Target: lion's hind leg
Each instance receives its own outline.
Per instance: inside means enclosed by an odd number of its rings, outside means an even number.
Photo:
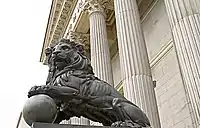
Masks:
[[[150,126],[149,120],[148,119],[141,109],[129,101],[125,99],[118,98],[114,98],[113,101],[113,106],[114,110],[118,113],[120,117],[118,121],[112,124],[112,126],[121,126],[119,127],[126,126],[135,128],[139,128],[146,127]]]

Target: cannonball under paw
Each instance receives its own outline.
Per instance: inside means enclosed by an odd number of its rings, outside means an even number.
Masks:
[[[52,123],[56,117],[57,111],[57,109],[56,104],[52,98],[48,96],[43,94],[39,94],[31,97],[26,101],[22,112],[24,119],[25,120],[27,124],[31,126],[33,122],[37,122]]]

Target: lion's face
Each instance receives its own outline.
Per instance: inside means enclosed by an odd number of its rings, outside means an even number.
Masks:
[[[74,54],[75,52],[71,45],[66,43],[61,42],[59,43],[55,46],[54,47],[52,50],[52,54],[51,57],[54,64],[58,69],[62,69],[67,66],[71,64],[71,62],[72,64],[75,58],[75,54]]]
[[[46,59],[47,63],[49,66],[51,70],[57,69],[60,70],[64,69],[65,67],[69,67],[71,68],[76,65],[80,61],[83,56],[83,58],[85,57],[84,52],[84,48],[82,44],[73,42],[68,39],[61,39],[55,44],[53,44],[45,50],[46,55]]]
[[[67,39],[61,39],[58,43],[50,45],[45,51],[46,57],[46,64],[48,64],[49,68],[49,74],[47,83],[51,81],[53,77],[56,73],[64,72],[68,70],[82,70],[89,74],[94,74],[91,66],[90,61],[85,55],[84,52],[84,48],[82,44],[78,43],[76,43]]]

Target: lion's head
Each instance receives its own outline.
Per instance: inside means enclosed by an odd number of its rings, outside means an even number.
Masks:
[[[70,68],[76,70],[91,70],[90,72],[92,72],[92,69],[90,63],[89,59],[85,56],[84,51],[84,47],[82,44],[73,42],[68,39],[62,39],[57,42],[57,43],[50,47],[45,50],[47,51],[45,51],[47,59],[48,65],[50,65],[50,68],[53,67],[57,69],[58,70],[62,70],[68,68]]]

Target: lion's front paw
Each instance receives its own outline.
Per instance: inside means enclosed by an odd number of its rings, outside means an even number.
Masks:
[[[135,123],[130,120],[125,120],[124,122],[122,121],[118,121],[112,124],[111,126],[114,127],[126,127],[137,128],[141,128],[143,127]]]
[[[49,86],[45,85],[41,86],[34,86],[30,89],[28,93],[28,97],[30,97],[34,95],[41,94],[45,94],[46,92],[49,88]]]

